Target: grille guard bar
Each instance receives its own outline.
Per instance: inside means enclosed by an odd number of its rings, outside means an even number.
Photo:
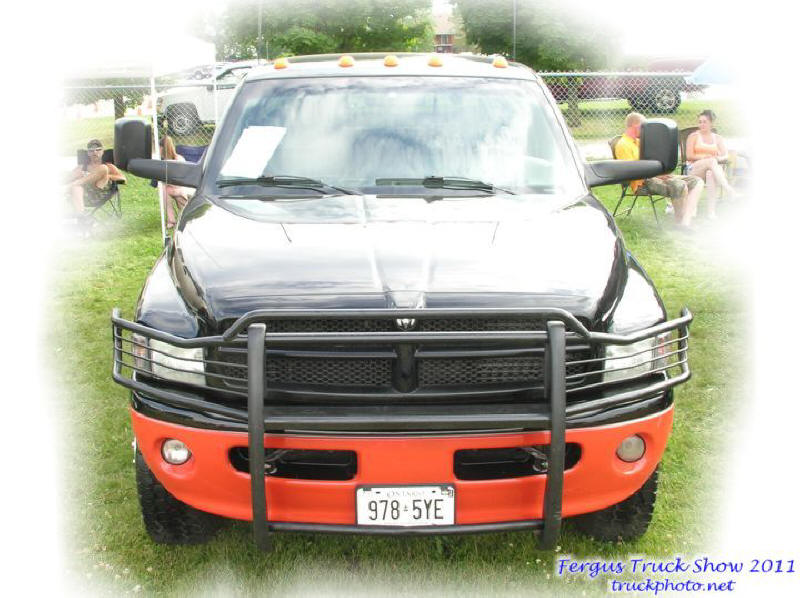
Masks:
[[[164,400],[178,407],[197,409],[236,419],[247,415],[254,539],[260,548],[269,549],[271,543],[266,501],[266,476],[264,472],[264,399],[267,391],[266,348],[272,343],[287,346],[312,344],[445,343],[469,342],[474,343],[499,342],[517,346],[544,346],[545,364],[544,388],[549,406],[550,440],[549,468],[547,473],[540,538],[542,548],[551,549],[555,547],[560,530],[564,467],[566,421],[569,416],[626,404],[668,389],[690,378],[688,363],[688,328],[693,316],[685,307],[678,318],[625,335],[589,331],[571,314],[565,310],[546,308],[509,309],[424,309],[364,310],[256,310],[241,317],[221,335],[189,339],[185,339],[121,318],[119,308],[112,311],[114,347],[113,379],[124,386]],[[147,347],[125,337],[123,330],[184,349],[229,346],[247,347],[247,411],[169,391],[123,375],[124,366],[136,372],[147,371],[125,360],[126,355],[136,360],[156,361],[136,355],[136,347]],[[658,381],[635,390],[623,389],[609,396],[567,404],[566,354],[571,343],[586,342],[602,345],[627,345],[653,338],[655,347],[666,349],[671,344],[677,344],[677,350],[667,353],[676,359],[658,368],[660,356],[644,362],[654,367],[645,374],[621,379],[616,384],[654,376],[653,372],[664,373]],[[400,319],[500,317],[541,317],[546,323],[545,331],[405,332],[267,332],[265,320],[346,318],[351,319],[385,318]],[[678,339],[661,341],[660,336],[678,330]],[[606,361],[614,358],[601,357],[580,362],[596,362],[604,368]],[[589,386],[593,388],[615,384],[605,381]],[[679,368],[679,374],[669,376],[669,370]],[[130,343],[131,352],[123,350],[124,343]],[[200,361],[178,357],[179,362]],[[639,366],[620,367],[629,370]]]

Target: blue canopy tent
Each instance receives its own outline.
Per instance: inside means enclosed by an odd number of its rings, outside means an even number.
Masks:
[[[687,83],[698,85],[725,85],[735,83],[737,76],[736,70],[729,60],[719,57],[713,57],[708,59],[698,66],[689,77],[686,78]]]

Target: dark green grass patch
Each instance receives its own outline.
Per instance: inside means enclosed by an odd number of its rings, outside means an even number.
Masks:
[[[567,521],[558,553],[538,552],[533,534],[521,533],[448,538],[362,538],[331,536],[276,535],[274,552],[263,555],[253,547],[248,525],[235,522],[207,546],[170,548],[153,544],[144,532],[136,496],[127,391],[111,383],[110,311],[115,305],[132,315],[141,285],[161,249],[156,191],[133,176],[122,192],[125,212],[121,221],[109,221],[95,238],[66,247],[54,268],[60,274],[53,286],[49,324],[55,340],[47,343],[48,359],[59,365],[59,381],[52,399],[61,414],[65,502],[69,522],[65,543],[74,579],[113,595],[139,592],[163,595],[225,594],[250,595],[303,595],[319,591],[341,595],[432,594],[451,593],[479,595],[547,593],[566,596],[605,592],[605,581],[569,582],[554,578],[554,561],[562,554],[624,558],[631,553],[655,555],[691,554],[707,544],[715,529],[719,485],[730,429],[730,418],[741,398],[737,364],[742,363],[742,288],[736,274],[715,261],[702,232],[692,237],[655,224],[650,208],[644,202],[619,223],[628,245],[660,289],[672,317],[686,304],[696,313],[690,350],[694,379],[676,391],[675,429],[665,454],[654,521],[648,533],[637,543],[601,544],[576,534]],[[615,186],[599,191],[600,198],[612,208],[619,188]]]

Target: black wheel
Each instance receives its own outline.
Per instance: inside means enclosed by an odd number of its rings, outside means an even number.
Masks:
[[[676,112],[682,101],[679,89],[668,87],[662,87],[650,88],[642,94],[630,98],[629,102],[634,109],[644,112],[665,113],[672,113]]]
[[[178,136],[183,136],[188,135],[195,131],[201,125],[195,106],[191,104],[177,104],[166,107],[166,116],[168,131],[172,134]]]
[[[136,450],[136,476],[138,495],[145,528],[152,540],[161,544],[199,544],[210,540],[222,525],[225,519],[196,509],[176,499],[157,480],[145,462],[140,452]]]
[[[577,516],[571,519],[580,531],[598,540],[611,542],[619,540],[635,540],[642,536],[646,531],[652,518],[657,493],[658,475],[657,468],[641,488],[634,494],[625,500],[600,511]]]

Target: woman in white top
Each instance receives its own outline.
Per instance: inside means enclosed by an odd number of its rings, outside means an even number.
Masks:
[[[704,110],[698,117],[698,130],[687,137],[686,150],[686,157],[689,164],[688,174],[697,176],[706,182],[708,190],[708,214],[711,219],[716,219],[716,212],[717,186],[721,187],[729,196],[738,195],[729,183],[720,162],[727,160],[728,152],[723,138],[712,131],[712,125],[716,115],[710,110]]]
[[[162,186],[162,198],[167,216],[167,221],[166,225],[167,229],[173,229],[176,223],[176,211],[182,210],[188,201],[194,195],[194,190],[190,188],[166,184]],[[176,152],[174,143],[172,139],[169,135],[165,135],[160,138],[160,147],[161,159],[170,160],[185,161],[185,158]],[[177,210],[173,208],[173,201],[176,203]]]

